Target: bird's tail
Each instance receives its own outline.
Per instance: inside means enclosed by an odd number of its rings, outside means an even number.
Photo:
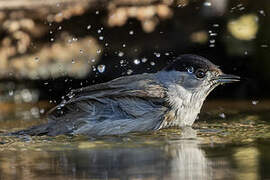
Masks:
[[[25,135],[36,136],[47,135],[49,134],[49,130],[52,125],[51,123],[46,123],[48,124],[44,124],[31,127],[27,129],[17,131],[9,133],[8,135]]]

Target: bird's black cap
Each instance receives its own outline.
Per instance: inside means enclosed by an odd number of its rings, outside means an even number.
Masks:
[[[188,67],[193,67],[196,72],[197,69],[201,69],[205,71],[205,72],[210,70],[211,71],[216,71],[220,72],[221,71],[218,66],[217,66],[211,62],[207,59],[203,57],[197,55],[189,54],[183,54],[185,55],[178,56],[174,61],[163,69],[163,70],[168,71],[174,70],[177,71],[186,71]]]

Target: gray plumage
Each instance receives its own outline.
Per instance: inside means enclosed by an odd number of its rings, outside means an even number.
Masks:
[[[130,132],[137,132],[157,130],[165,127],[176,126],[180,127],[185,126],[191,126],[195,120],[207,95],[218,85],[226,82],[220,81],[219,76],[224,75],[219,68],[206,59],[199,56],[191,55],[181,55],[176,61],[159,72],[150,74],[143,74],[121,77],[108,82],[87,87],[72,91],[68,94],[69,100],[65,100],[51,111],[48,117],[48,124],[37,126],[17,132],[17,134],[42,135],[44,134],[53,136],[61,134],[85,134],[95,136],[122,134]],[[232,76],[227,76],[226,80],[236,81],[240,77]],[[197,78],[199,69],[200,76],[205,75],[201,78]]]

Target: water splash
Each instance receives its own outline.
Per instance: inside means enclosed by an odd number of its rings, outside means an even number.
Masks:
[[[136,65],[140,64],[140,60],[138,59],[136,59],[133,61],[135,65]]]
[[[97,68],[100,73],[101,73],[105,72],[106,66],[104,65],[98,65]]]

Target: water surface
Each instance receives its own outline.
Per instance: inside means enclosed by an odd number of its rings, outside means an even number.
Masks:
[[[36,137],[22,136],[16,137],[0,136],[0,179],[266,179],[270,178],[270,157],[269,153],[270,147],[270,103],[266,101],[255,103],[251,101],[208,101],[205,105],[199,119],[194,125],[194,129],[188,129],[182,130],[173,128],[160,131],[141,134],[136,133],[125,135],[95,138],[83,136],[64,136],[52,137],[44,136]],[[45,121],[43,110],[49,105],[41,102],[37,104],[9,105],[2,105],[1,111],[0,132],[9,132],[31,126]]]

